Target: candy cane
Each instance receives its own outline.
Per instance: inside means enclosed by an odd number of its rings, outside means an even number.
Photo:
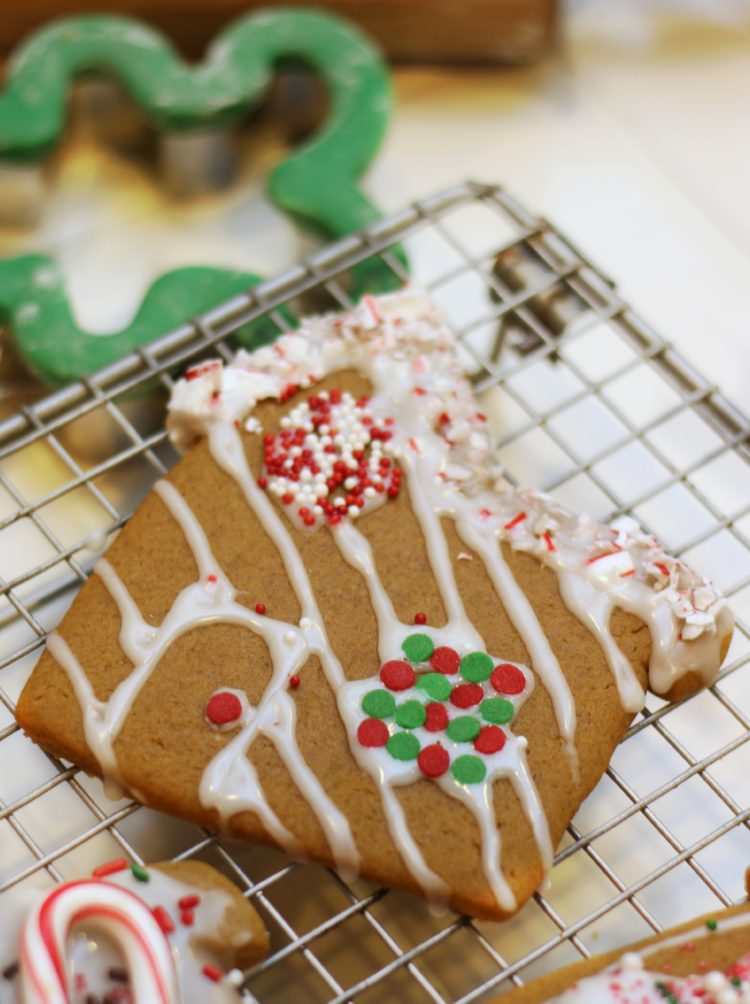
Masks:
[[[137,896],[122,887],[97,880],[82,880],[68,883],[53,889],[27,919],[22,930],[20,942],[21,971],[20,984],[22,1004],[71,1004],[68,986],[67,941],[73,925],[84,920],[90,921],[110,936],[121,949],[129,969],[133,1004],[177,1004],[179,997],[177,978],[172,951],[164,933],[149,909]]]

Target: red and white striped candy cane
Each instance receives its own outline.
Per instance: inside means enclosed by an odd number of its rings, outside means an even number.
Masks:
[[[119,946],[128,967],[133,1004],[177,1004],[179,997],[177,977],[171,948],[164,933],[146,904],[127,889],[110,883],[88,879],[65,884],[54,888],[26,920],[20,937],[20,987],[22,1004],[70,1004],[67,943],[73,925],[85,921],[106,933]]]

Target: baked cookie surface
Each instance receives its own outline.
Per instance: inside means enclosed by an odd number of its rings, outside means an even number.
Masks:
[[[669,699],[683,697],[714,679],[730,640],[732,620],[719,593],[627,520],[609,528],[564,511],[539,492],[506,490],[473,392],[458,368],[452,336],[423,294],[407,292],[364,302],[349,314],[309,319],[298,331],[227,366],[215,361],[193,368],[175,388],[168,421],[175,439],[190,450],[140,507],[95,569],[30,678],[17,706],[18,720],[30,736],[51,751],[118,782],[144,803],[234,835],[265,842],[386,884],[425,894],[470,914],[499,918],[513,914],[540,884],[570,817],[598,780],[649,688]]]
[[[149,868],[128,867],[123,858],[97,868],[90,878],[65,883],[48,890],[22,888],[0,896],[0,1003],[50,1004],[60,1001],[81,1004],[126,1000],[139,1004],[240,1004],[241,970],[257,962],[268,952],[268,937],[261,919],[236,886],[213,868],[199,861],[162,863]]]

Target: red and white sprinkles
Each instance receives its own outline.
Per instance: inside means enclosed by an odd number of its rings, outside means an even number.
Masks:
[[[282,419],[280,432],[263,436],[264,468],[258,483],[277,497],[304,526],[312,528],[324,521],[334,526],[345,517],[353,518],[389,497],[394,499],[400,492],[402,474],[400,469],[386,453],[388,443],[392,437],[393,419],[376,417],[371,411],[368,398],[355,399],[348,391],[335,390],[309,396]]]

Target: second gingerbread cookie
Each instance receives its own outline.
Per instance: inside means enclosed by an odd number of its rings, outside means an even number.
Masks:
[[[389,885],[426,894],[468,913],[499,918],[512,914],[539,885],[568,821],[602,773],[649,687],[669,699],[685,695],[714,679],[730,639],[732,620],[718,592],[626,520],[611,528],[565,512],[539,493],[502,491],[484,418],[457,364],[452,336],[423,294],[408,292],[376,300],[368,297],[350,314],[311,319],[298,331],[227,366],[215,361],[196,367],[175,387],[169,422],[182,446],[199,441],[139,509],[95,570],[34,672],[18,704],[18,720],[34,739],[58,754],[118,781],[150,805],[233,834],[267,842]]]

